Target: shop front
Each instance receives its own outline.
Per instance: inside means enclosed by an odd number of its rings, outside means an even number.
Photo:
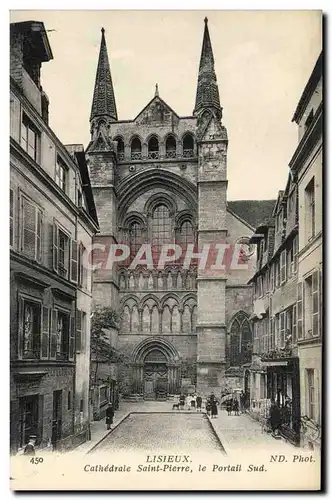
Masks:
[[[269,358],[262,358],[262,364],[266,369],[266,381],[267,399],[277,404],[280,409],[282,422],[280,432],[284,437],[295,445],[299,445],[300,441],[300,428],[301,424],[300,401],[299,364],[298,357],[279,358],[277,356]]]

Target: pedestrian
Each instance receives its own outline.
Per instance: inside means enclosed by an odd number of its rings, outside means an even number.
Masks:
[[[216,398],[213,398],[211,402],[211,418],[217,418],[218,413],[217,402]]]
[[[196,403],[196,399],[195,394],[192,394],[190,403],[191,407],[191,409],[195,409]]]
[[[232,408],[234,412],[235,417],[236,416],[239,416],[239,403],[237,398],[236,396],[233,400],[233,408]]]
[[[211,403],[209,399],[207,399],[206,402],[205,406],[206,408],[206,412],[209,417],[211,414]]]
[[[281,414],[280,409],[277,403],[273,402],[271,405],[270,412],[270,423],[272,431],[272,435],[275,437],[279,437],[280,428],[281,424]]]
[[[182,393],[179,398],[179,404],[180,410],[183,410],[185,403],[185,397]]]
[[[111,425],[113,424],[114,413],[114,409],[113,408],[112,403],[108,403],[108,406],[106,410],[106,422],[107,430],[111,429]]]
[[[29,442],[27,444],[24,449],[24,455],[34,456],[35,454],[35,449],[36,437],[35,435],[31,435],[29,438]]]
[[[227,399],[226,407],[228,415],[229,416],[231,416],[232,413],[233,401],[234,400],[230,399],[228,401]]]
[[[197,411],[201,411],[202,401],[202,397],[199,395],[197,395],[196,400],[196,407]]]
[[[191,396],[188,394],[186,398],[186,402],[187,408],[189,411],[191,407]]]

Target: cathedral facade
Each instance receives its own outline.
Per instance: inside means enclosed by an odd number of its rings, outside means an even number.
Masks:
[[[94,241],[99,245],[126,244],[130,249],[130,257],[112,266],[103,266],[94,272],[93,296],[95,305],[113,307],[121,313],[121,326],[115,338],[116,349],[124,354],[126,361],[118,366],[118,381],[121,392],[128,394],[140,394],[147,398],[179,393],[186,384],[192,384],[203,394],[220,391],[227,386],[227,371],[250,360],[252,340],[250,317],[252,310],[252,289],[248,282],[255,269],[255,254],[243,265],[231,265],[219,270],[201,264],[202,259],[193,259],[185,264],[182,255],[160,267],[154,255],[160,255],[164,244],[178,244],[184,251],[189,248],[203,255],[205,247],[217,243],[232,246],[246,243],[270,206],[261,202],[239,201],[227,202],[227,158],[228,142],[227,131],[222,122],[222,113],[207,18],[205,18],[203,40],[198,76],[196,98],[192,116],[181,117],[160,97],[157,85],[153,98],[134,119],[122,120],[118,117],[104,30],[102,36],[90,119],[91,139],[86,152],[100,229]],[[142,258],[139,265],[131,265],[144,244],[152,245],[154,266],[148,265]]]

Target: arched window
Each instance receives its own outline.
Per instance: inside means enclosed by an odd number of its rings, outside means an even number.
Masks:
[[[130,224],[129,229],[129,238],[130,254],[131,258],[135,257],[142,243],[142,228],[140,224],[135,221]]]
[[[183,138],[183,156],[187,158],[195,157],[194,156],[194,139],[192,135],[188,133]]]
[[[176,141],[174,137],[175,136],[168,136],[166,140],[166,158],[176,158]]]
[[[162,244],[166,243],[170,243],[171,239],[171,220],[169,210],[167,206],[163,204],[158,204],[155,208],[152,215],[151,227],[152,243],[153,247],[158,250]]]
[[[229,357],[230,365],[233,366],[240,365],[246,362],[251,362],[252,346],[252,333],[250,325],[247,316],[240,312],[236,316],[232,323],[230,334]]]
[[[138,137],[134,137],[131,142],[131,159],[134,160],[141,160],[142,158],[142,154],[141,150],[142,150],[141,146],[141,142],[139,138]]]
[[[117,137],[113,140],[117,141],[117,157],[119,161],[123,161],[124,159],[124,142],[122,138],[123,137]]]
[[[194,242],[194,232],[192,223],[190,221],[186,221],[181,224],[179,237],[180,241],[180,244],[184,247],[185,247],[189,244],[193,244]]]
[[[158,159],[159,157],[159,143],[157,137],[153,136],[152,136],[149,141],[148,144],[148,158],[151,159]]]

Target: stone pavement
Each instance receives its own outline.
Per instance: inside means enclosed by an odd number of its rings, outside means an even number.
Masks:
[[[227,454],[240,450],[244,451],[255,448],[255,452],[261,450],[273,454],[280,453],[293,452],[297,449],[291,444],[282,439],[278,441],[271,436],[272,435],[262,431],[261,425],[246,414],[228,416],[225,410],[218,408],[219,412],[217,418],[209,419],[224,448]],[[116,428],[126,417],[131,412],[145,412],[149,413],[160,412],[166,412],[172,409],[172,401],[168,401],[158,402],[154,401],[136,402],[127,402],[121,401],[119,409],[115,413],[114,422],[112,429]],[[84,443],[72,451],[74,452],[87,453],[105,438],[112,432],[106,429],[105,419],[91,422],[91,440]]]

